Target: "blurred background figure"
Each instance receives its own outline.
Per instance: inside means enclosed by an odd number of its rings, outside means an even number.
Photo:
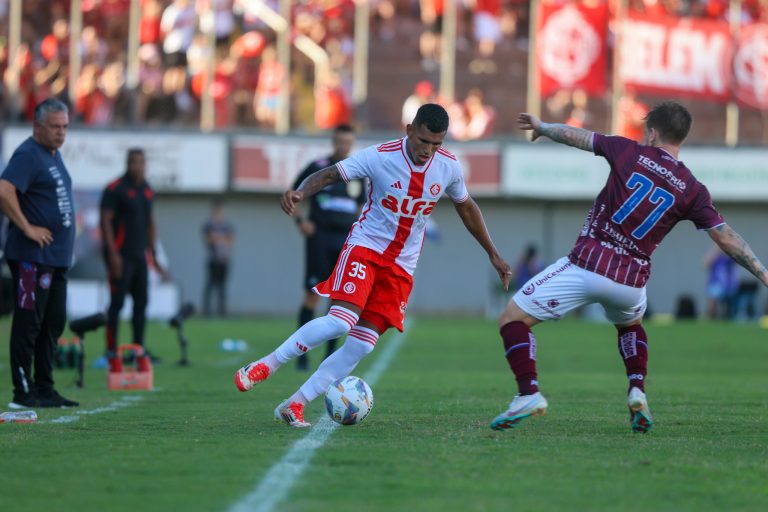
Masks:
[[[422,67],[424,71],[430,72],[438,69],[440,58],[440,50],[444,8],[444,0],[419,0],[421,21],[423,25],[423,31],[419,40],[419,49],[422,60]]]
[[[733,313],[735,296],[738,288],[736,262],[715,245],[706,255],[704,262],[708,270],[707,289],[707,316],[711,319],[727,319],[732,317]]]
[[[204,224],[202,230],[208,256],[206,267],[206,279],[203,297],[203,314],[208,317],[212,315],[211,298],[214,292],[217,294],[217,314],[221,317],[227,316],[227,283],[233,249],[235,241],[235,230],[233,224],[226,218],[223,201],[216,199],[212,205],[210,218]]]
[[[477,43],[477,57],[469,63],[469,71],[474,74],[496,74],[497,66],[493,59],[496,47],[502,40],[502,27],[501,23],[502,5],[502,0],[466,0],[467,7],[473,7],[473,29],[474,37]]]
[[[515,288],[519,289],[523,287],[527,281],[540,272],[544,268],[542,263],[538,256],[538,251],[537,246],[533,244],[529,244],[518,260],[513,269],[513,280]]]
[[[406,98],[401,110],[401,123],[403,128],[410,124],[419,108],[423,105],[435,101],[435,92],[433,84],[427,80],[422,80],[417,83],[411,95]]]
[[[110,292],[110,302],[107,314],[106,342],[108,363],[111,372],[122,372],[122,361],[117,357],[118,337],[120,316],[127,294],[131,295],[133,303],[132,320],[132,343],[144,347],[146,355],[156,361],[145,347],[146,309],[149,298],[149,264],[153,265],[164,278],[166,270],[159,264],[156,251],[157,243],[156,221],[153,211],[154,193],[146,179],[146,155],[142,148],[129,148],[127,152],[126,169],[123,175],[108,185],[102,193],[100,209],[100,222],[103,246],[103,255],[107,270]]]
[[[452,105],[448,110],[451,116],[451,124],[449,127],[449,133],[456,139],[461,141],[482,139],[492,136],[495,117],[495,110],[484,102],[484,95],[482,90],[478,88],[473,88],[468,93],[464,101]]]
[[[644,134],[645,117],[649,110],[648,106],[637,98],[635,92],[631,89],[627,89],[625,93],[620,100],[618,105],[619,113],[619,120],[618,135],[634,140],[640,143],[644,142],[645,132]]]

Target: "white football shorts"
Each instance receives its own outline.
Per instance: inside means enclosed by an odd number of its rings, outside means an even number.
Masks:
[[[642,318],[647,306],[646,289],[620,284],[608,278],[574,265],[564,256],[529,280],[521,289],[516,292],[512,299],[523,311],[540,320],[558,320],[575,308],[592,303],[598,303],[603,306],[607,318],[611,323],[620,325],[627,324]]]

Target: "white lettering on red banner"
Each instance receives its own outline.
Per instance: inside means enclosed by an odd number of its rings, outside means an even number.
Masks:
[[[638,91],[662,94],[677,94],[726,101],[730,98],[730,66],[733,47],[728,25],[724,23],[681,18],[651,19],[632,14],[624,23],[620,51],[620,75],[626,86],[631,86]]]

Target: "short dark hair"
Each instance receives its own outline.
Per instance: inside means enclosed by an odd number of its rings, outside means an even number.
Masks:
[[[350,133],[354,134],[355,133],[355,129],[352,125],[348,124],[339,124],[341,125],[337,125],[334,129],[334,135],[341,133]]]
[[[448,131],[449,121],[449,117],[447,111],[440,105],[432,103],[428,103],[421,106],[418,110],[412,122],[413,126],[424,126],[430,131],[434,133],[442,133]]]
[[[126,164],[127,163],[129,163],[131,159],[134,155],[144,155],[145,151],[141,148],[136,147],[132,147],[127,150]]]
[[[661,140],[667,143],[678,145],[682,144],[689,132],[692,124],[692,117],[689,111],[682,105],[676,102],[671,101],[667,101],[655,105],[648,113],[645,118],[646,126],[649,130],[652,128],[658,132]]]
[[[68,113],[68,108],[66,104],[55,98],[49,98],[36,105],[34,112],[34,119],[35,123],[40,124],[44,122],[50,112],[63,112]]]

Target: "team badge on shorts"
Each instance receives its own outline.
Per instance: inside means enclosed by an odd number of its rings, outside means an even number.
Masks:
[[[51,273],[45,273],[40,276],[39,280],[39,284],[42,289],[46,289],[50,288],[52,279],[52,277]]]
[[[343,288],[344,292],[348,294],[352,294],[355,293],[356,289],[356,285],[352,282],[348,282],[344,284]]]
[[[429,189],[430,193],[434,196],[438,196],[441,190],[441,186],[439,184],[435,183],[431,185]]]
[[[523,294],[527,295],[531,295],[534,291],[535,289],[535,285],[533,284],[531,284],[527,286],[522,290]]]

